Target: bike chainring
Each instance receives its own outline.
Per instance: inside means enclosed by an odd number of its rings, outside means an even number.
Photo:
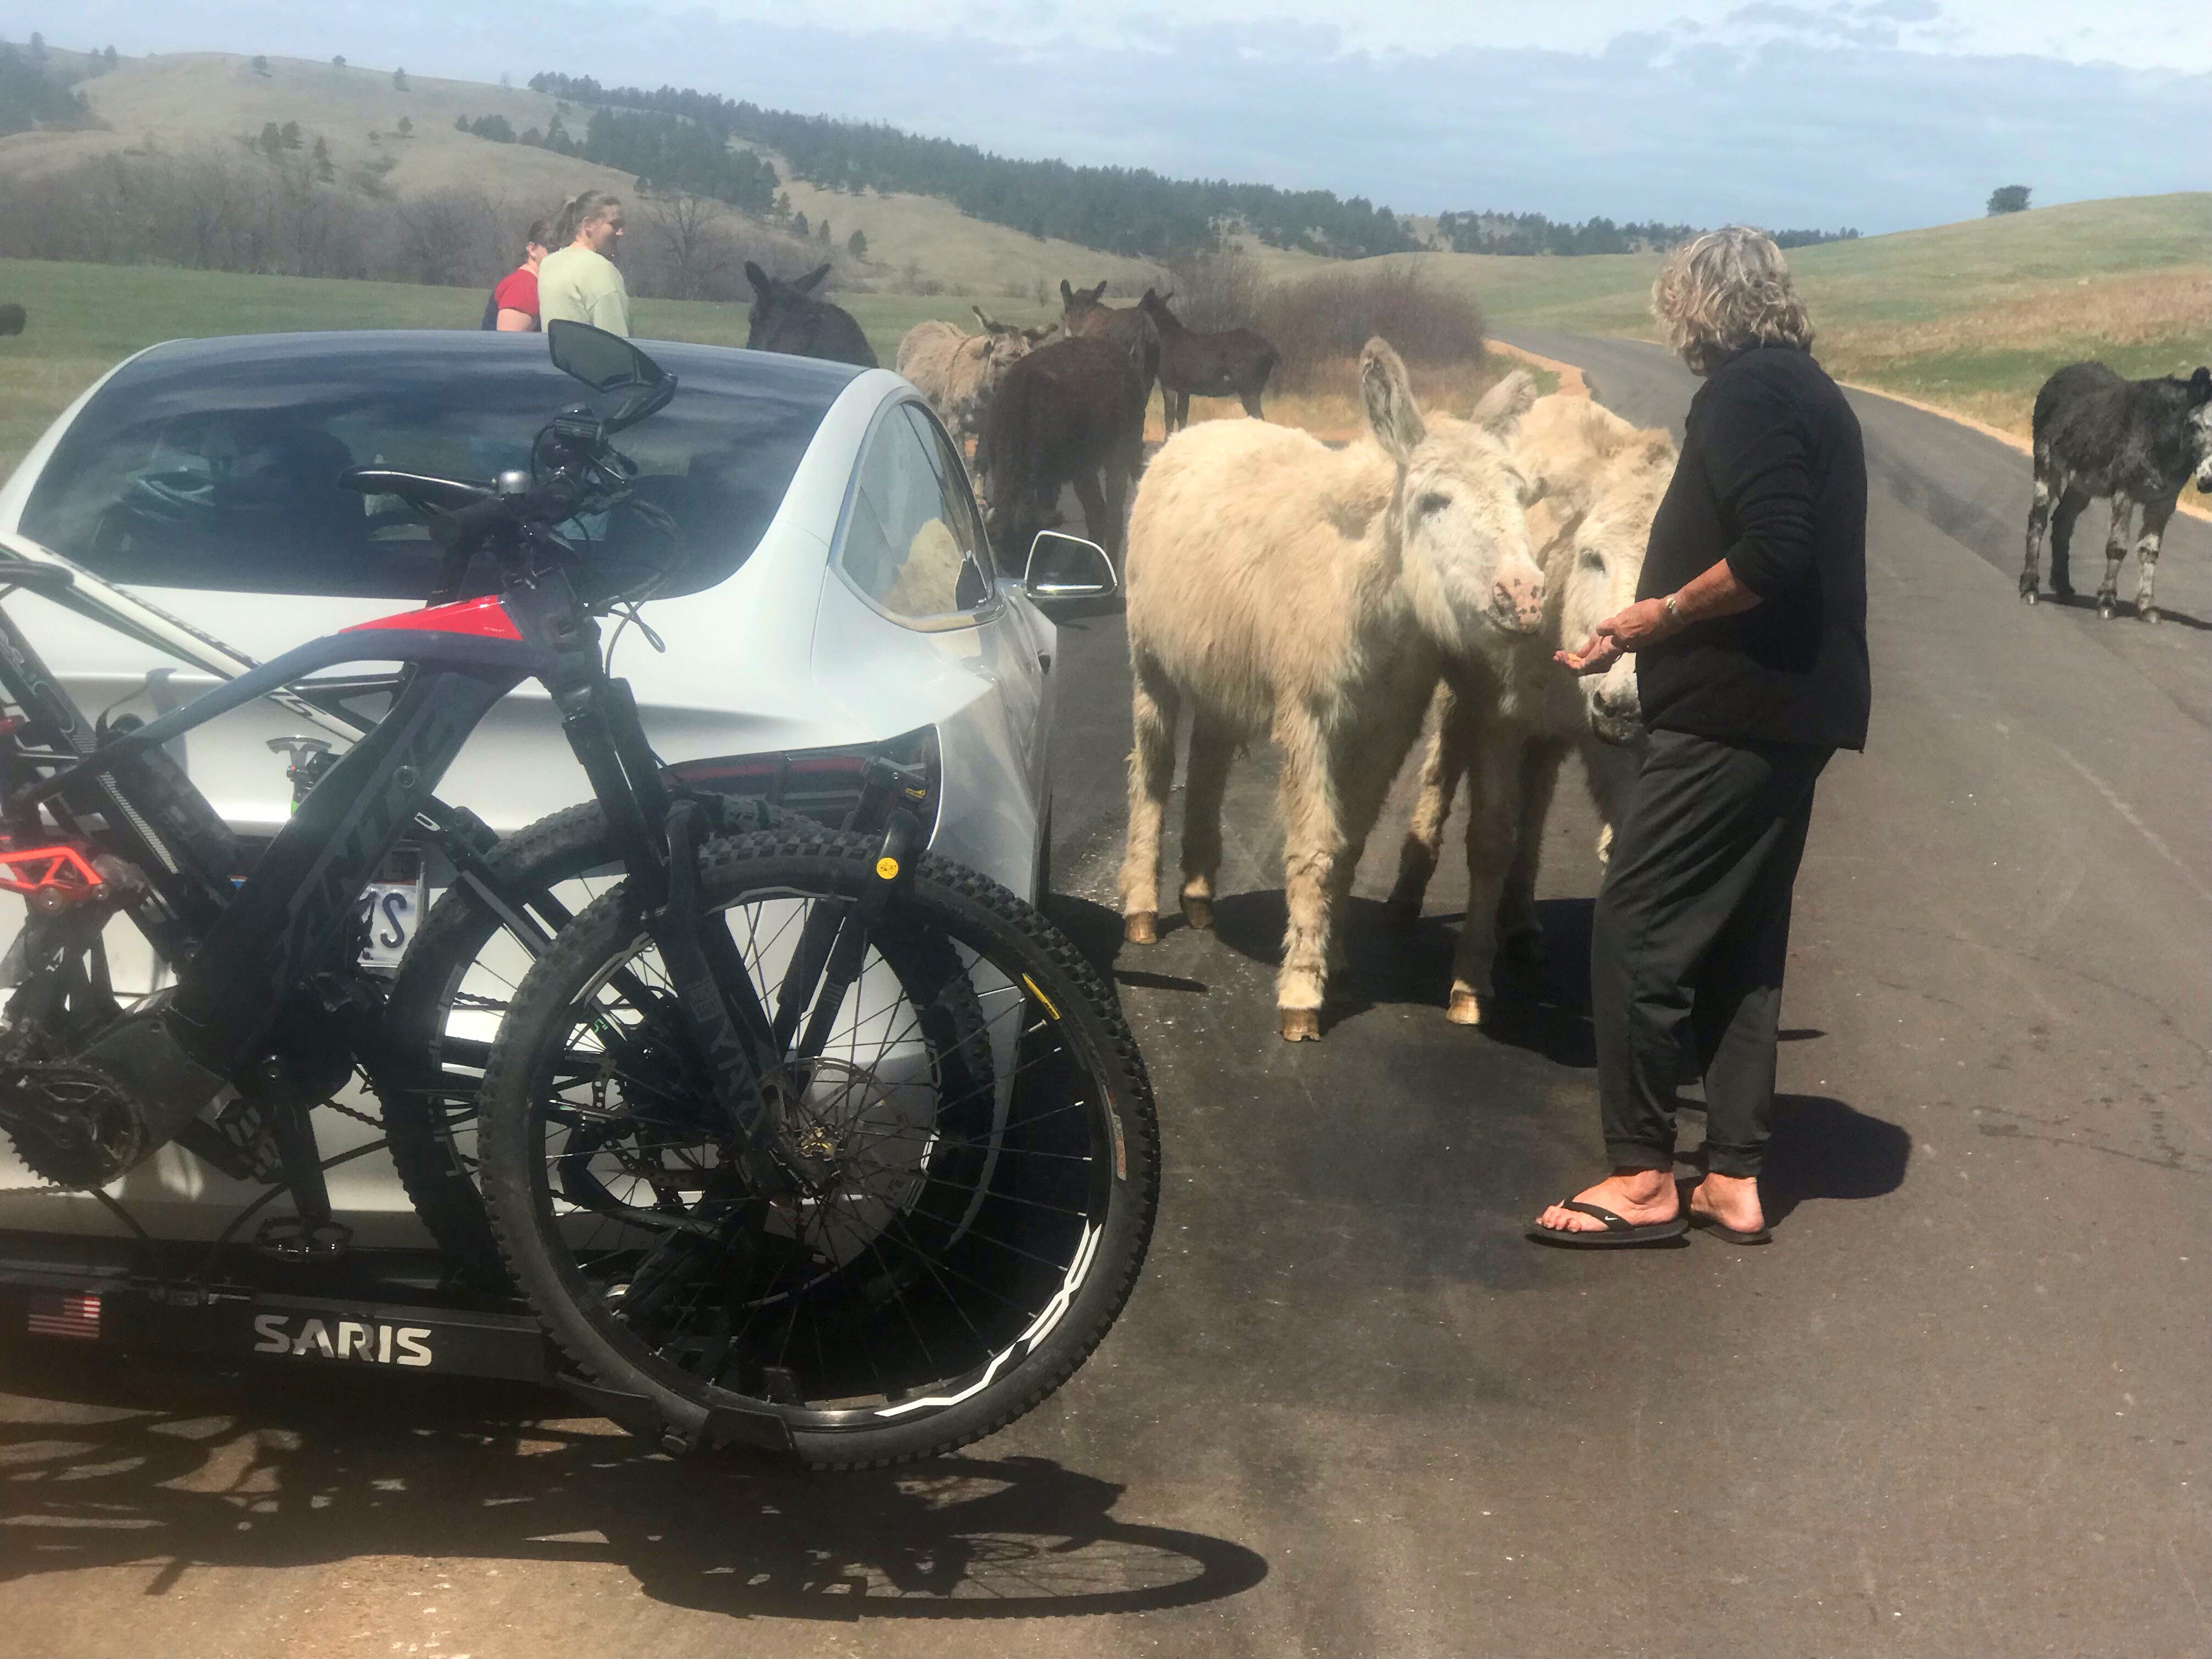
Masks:
[[[24,1164],[44,1182],[70,1189],[98,1188],[114,1180],[138,1163],[144,1153],[144,1114],[138,1100],[122,1081],[95,1063],[81,1060],[15,1065],[0,1069],[0,1123]]]

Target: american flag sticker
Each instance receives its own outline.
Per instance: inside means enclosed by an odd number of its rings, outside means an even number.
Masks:
[[[96,1294],[43,1294],[33,1296],[29,1301],[27,1327],[30,1334],[93,1341],[99,1340],[100,1334],[100,1297]]]

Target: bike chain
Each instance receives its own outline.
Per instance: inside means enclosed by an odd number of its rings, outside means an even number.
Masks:
[[[27,1183],[0,1184],[0,1197],[18,1194],[70,1193],[84,1190],[49,1180],[34,1180]],[[360,1122],[381,1133],[388,1133],[387,1127],[381,1118],[342,1104],[334,1098],[320,1103],[321,1106]]]

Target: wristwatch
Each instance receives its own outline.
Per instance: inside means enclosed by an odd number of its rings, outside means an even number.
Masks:
[[[1676,595],[1669,593],[1663,600],[1662,609],[1668,620],[1676,626],[1685,625],[1686,620],[1682,615]]]

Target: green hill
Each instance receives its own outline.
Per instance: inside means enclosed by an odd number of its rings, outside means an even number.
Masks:
[[[548,128],[556,115],[580,131],[589,112],[527,89],[407,75],[408,90],[397,90],[392,70],[269,57],[264,75],[246,56],[198,52],[133,58],[79,83],[100,127],[91,131],[27,132],[0,139],[0,170],[21,179],[48,175],[100,155],[216,150],[236,154],[267,124],[297,123],[308,143],[321,137],[341,177],[368,167],[381,170],[382,184],[402,198],[468,187],[509,203],[523,218],[587,187],[632,192],[631,176],[530,145],[495,143],[454,130],[455,117],[501,116],[516,131]],[[1033,296],[1039,282],[1054,292],[1060,279],[1107,280],[1133,294],[1157,276],[1152,265],[977,220],[933,196],[848,194],[789,179],[789,167],[779,165],[793,207],[817,225],[827,218],[841,248],[855,229],[866,236],[867,264],[840,274],[848,286]]]

